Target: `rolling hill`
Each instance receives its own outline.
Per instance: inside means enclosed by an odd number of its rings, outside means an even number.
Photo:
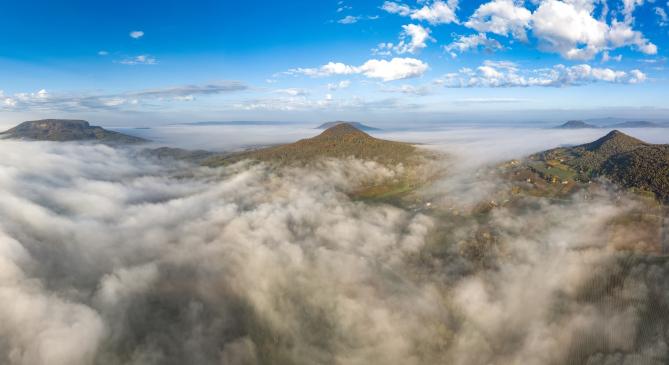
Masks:
[[[429,162],[435,155],[407,143],[384,140],[375,138],[347,123],[338,123],[314,137],[283,145],[226,155],[213,156],[203,161],[202,165],[210,167],[224,166],[244,160],[261,161],[280,166],[294,165],[303,166],[319,161],[325,158],[344,159],[351,157],[368,161],[374,161],[392,168],[402,165],[397,176],[376,182],[370,181],[359,186],[353,191],[347,192],[353,199],[371,202],[380,202],[405,206],[412,201],[412,192],[432,179],[439,171],[433,171]]]
[[[653,192],[662,201],[669,201],[669,145],[656,145],[647,143],[618,131],[614,130],[598,140],[585,144],[572,147],[552,149],[533,156],[530,159],[550,162],[559,161],[559,164],[564,165],[576,172],[580,178],[586,180],[592,177],[604,176],[624,187]]]
[[[81,120],[51,119],[43,119],[45,120],[27,121],[22,123],[15,127],[4,132],[0,133],[0,137],[17,139],[51,141],[95,141],[105,143],[112,143],[127,144],[147,142],[145,139],[120,133],[114,131],[110,131],[98,126],[91,126],[87,121]]]
[[[584,172],[599,170],[606,161],[611,157],[618,154],[630,151],[640,146],[648,145],[646,143],[616,130],[614,130],[603,137],[593,142],[572,147],[563,147],[550,150],[543,152],[541,158],[545,160],[564,160],[564,163],[574,168]]]
[[[340,158],[353,157],[366,160],[372,160],[386,164],[406,163],[418,155],[417,148],[410,144],[379,139],[373,137],[348,123],[340,123],[329,128],[317,136],[301,140],[294,143],[224,156],[215,157],[207,160],[203,164],[210,166],[217,166],[229,164],[245,159],[270,162],[275,162],[283,164],[308,162],[322,157]]]

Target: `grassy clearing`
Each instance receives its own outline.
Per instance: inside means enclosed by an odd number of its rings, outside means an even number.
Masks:
[[[569,167],[557,161],[552,161],[547,162],[539,161],[530,163],[530,167],[534,170],[540,174],[549,178],[554,176],[559,178],[561,180],[571,180],[576,177],[577,173]]]
[[[397,203],[416,189],[418,185],[415,181],[411,181],[409,178],[405,177],[398,181],[396,180],[371,186],[366,186],[350,194],[352,199],[368,202],[374,202]]]

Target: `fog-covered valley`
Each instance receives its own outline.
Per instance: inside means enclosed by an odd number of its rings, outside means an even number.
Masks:
[[[602,131],[578,131],[452,128],[441,131],[379,132],[381,138],[414,142],[444,155],[431,162],[440,175],[412,193],[412,205],[403,205],[356,198],[352,193],[362,186],[399,178],[403,168],[355,159],[323,159],[305,166],[242,162],[214,168],[173,160],[156,159],[141,153],[142,146],[114,147],[92,143],[1,140],[0,145],[0,270],[0,362],[11,364],[437,364],[663,364],[669,359],[669,313],[668,262],[655,245],[662,232],[662,221],[645,214],[646,203],[604,183],[586,196],[577,193],[559,201],[530,195],[519,197],[513,205],[497,205],[481,210],[475,206],[514,183],[480,172],[490,165],[560,145],[581,143],[601,137]],[[229,151],[250,145],[279,143],[315,134],[313,129],[268,130],[258,126],[239,130],[245,139],[212,128],[201,134],[172,132],[163,144]],[[667,143],[669,136],[650,130],[634,130],[633,135],[650,141]]]

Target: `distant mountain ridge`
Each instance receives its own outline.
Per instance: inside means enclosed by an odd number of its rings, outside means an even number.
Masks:
[[[663,126],[659,124],[647,121],[627,121],[625,122],[617,123],[610,126],[610,127],[615,128],[662,128]]]
[[[180,123],[176,125],[201,126],[259,126],[278,125],[287,124],[287,122],[267,121],[201,121],[199,122]]]
[[[648,121],[638,120],[618,121],[614,123],[609,123],[601,125],[602,124],[598,125],[581,120],[570,120],[559,126],[554,128],[561,129],[574,129],[597,128],[662,128],[666,128],[669,126]],[[609,119],[608,119],[603,120],[608,123]],[[610,119],[611,122],[617,119]]]
[[[597,126],[578,120],[571,120],[555,128],[562,129],[579,129],[594,128],[598,128]]]
[[[347,124],[356,128],[357,129],[364,131],[376,131],[381,130],[381,129],[369,126],[366,125],[359,122],[332,121],[334,122],[328,122],[324,123],[317,127],[317,129],[327,129],[335,126],[341,124]]]
[[[0,133],[0,137],[19,139],[49,141],[96,141],[104,143],[112,143],[129,144],[147,142],[145,139],[113,131],[110,131],[98,126],[91,126],[88,121],[82,120],[54,119],[42,119],[44,120],[26,121],[4,132]]]

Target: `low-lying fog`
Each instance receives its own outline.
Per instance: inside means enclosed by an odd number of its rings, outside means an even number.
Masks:
[[[426,144],[453,153],[458,153],[462,150],[468,155],[480,162],[513,158],[565,144],[578,144],[595,140],[613,129],[553,129],[541,124],[535,127],[519,126],[513,128],[481,125],[433,126],[420,126],[408,129],[386,128],[368,133],[380,138]],[[302,138],[309,138],[321,132],[314,124],[295,124],[253,125],[174,125],[144,129],[116,129],[122,132],[150,139],[158,144],[191,149],[202,149],[216,151],[233,150],[282,143],[290,143]],[[651,143],[669,143],[669,128],[635,128],[619,130]]]
[[[1,140],[0,151],[0,363],[68,365],[99,364],[665,364],[669,359],[669,263],[663,260],[617,252],[609,247],[608,223],[618,215],[635,208],[635,204],[603,193],[586,200],[575,198],[557,205],[538,198],[529,210],[494,209],[485,225],[476,219],[453,220],[442,216],[351,200],[345,193],[364,181],[393,177],[394,169],[363,161],[326,161],[315,167],[273,169],[264,165],[238,164],[228,168],[214,169],[149,160],[133,151],[98,145]],[[479,189],[452,189],[452,181],[465,182],[476,167],[564,144],[586,143],[603,135],[609,130],[561,130],[518,128],[452,128],[440,130],[379,132],[376,137],[422,143],[450,154],[441,194],[470,194],[469,200],[483,199]],[[311,127],[183,127],[142,130],[142,135],[163,144],[202,149],[225,150],[290,141],[319,133]],[[497,242],[489,247],[490,262],[482,267],[462,252],[470,240],[493,229]],[[669,142],[669,134],[663,129],[625,131],[648,142]],[[629,231],[630,240],[644,232]]]

